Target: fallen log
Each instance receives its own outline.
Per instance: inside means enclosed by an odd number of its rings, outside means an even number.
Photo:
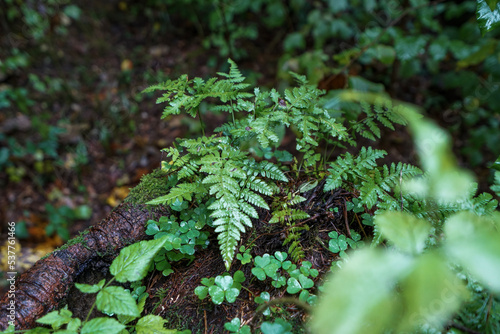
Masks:
[[[161,207],[150,208],[138,203],[153,198],[166,191],[164,184],[165,178],[161,172],[156,171],[146,176],[136,188],[132,189],[128,202],[117,206],[111,214],[96,225],[91,227],[79,236],[71,240],[64,246],[36,262],[34,266],[20,276],[15,278],[15,289],[6,293],[0,301],[0,330],[5,330],[11,321],[17,330],[28,329],[36,326],[36,320],[47,313],[57,308],[59,304],[66,296],[78,276],[95,261],[104,259],[110,264],[122,248],[133,243],[149,238],[145,233],[145,224],[150,219],[157,219],[168,211]]]

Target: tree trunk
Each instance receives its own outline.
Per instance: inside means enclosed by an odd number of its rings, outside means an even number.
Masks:
[[[148,219],[158,219],[164,213],[160,207],[155,210],[148,210],[144,205],[121,204],[105,219],[98,224],[91,227],[79,237],[73,239],[60,249],[53,252],[47,257],[37,261],[33,267],[15,279],[15,294],[10,289],[0,301],[0,330],[5,330],[11,320],[17,330],[28,329],[36,326],[35,320],[58,307],[59,302],[63,300],[79,274],[83,272],[92,262],[103,258],[111,262],[119,253],[122,248],[128,245],[147,238],[145,231],[145,225]]]

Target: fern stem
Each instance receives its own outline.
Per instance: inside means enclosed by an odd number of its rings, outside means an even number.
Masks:
[[[205,128],[204,124],[202,120],[200,109],[199,107],[197,110],[197,113],[199,120],[202,133],[202,136],[205,136],[205,132],[204,128]]]

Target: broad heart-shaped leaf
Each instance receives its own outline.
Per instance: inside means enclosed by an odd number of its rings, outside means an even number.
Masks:
[[[282,319],[278,318],[279,319],[276,319],[274,323],[268,322],[263,322],[261,326],[261,330],[263,334],[291,334],[291,331],[292,327],[289,323]]]
[[[113,262],[110,267],[110,273],[115,276],[116,281],[123,283],[128,281],[131,282],[137,281],[145,277],[151,261],[158,251],[160,250],[167,240],[167,237],[159,239],[139,242],[123,248],[118,256]]]
[[[265,271],[261,268],[259,268],[254,267],[251,271],[253,275],[257,277],[258,279],[262,281],[266,279],[266,275]]]
[[[194,291],[194,293],[198,296],[200,300],[203,300],[208,294],[208,287],[204,286],[197,286]]]
[[[233,284],[233,278],[230,276],[217,276],[215,279],[215,284],[216,284],[222,288],[224,290],[228,290]]]
[[[229,331],[233,332],[237,332],[240,328],[241,324],[241,322],[239,318],[235,318],[230,321],[232,322],[226,323],[224,324],[224,328]]]
[[[239,270],[235,272],[233,276],[234,278],[234,282],[241,283],[245,281],[245,277],[244,273],[240,270]]]
[[[431,227],[430,223],[425,220],[417,218],[410,214],[402,212],[385,212],[375,217],[375,224],[378,228],[383,236],[393,245],[402,251],[412,254],[418,254],[422,252],[425,246],[425,241],[427,240]]]
[[[278,261],[279,260],[281,262],[285,261],[288,255],[286,252],[282,252],[276,251],[274,255]]]
[[[123,330],[126,326],[120,323],[116,320],[111,318],[94,318],[86,323],[82,328],[81,334],[117,334]]]
[[[280,264],[277,260],[273,259],[275,261],[271,261],[264,269],[265,272],[267,276],[273,279],[276,279],[277,277],[277,272],[280,267],[281,267],[281,262]]]
[[[287,284],[287,292],[291,294],[294,294],[299,292],[302,288],[301,284],[299,282],[296,278],[292,277],[288,279]]]
[[[167,321],[159,316],[149,314],[139,319],[135,327],[137,334],[169,334],[178,333],[177,330],[170,330],[163,327]]]
[[[496,28],[500,26],[500,5],[497,0],[476,0],[477,2],[476,16],[480,30],[483,35],[487,32]]]
[[[299,281],[302,287],[302,288],[307,289],[312,288],[314,285],[314,281],[308,278],[302,274],[300,274],[299,277]]]
[[[235,301],[238,296],[240,292],[238,289],[234,288],[231,288],[227,290],[226,289],[225,294],[226,300],[231,303],[235,302]]]
[[[110,286],[103,289],[97,294],[96,301],[96,305],[99,310],[108,314],[116,314],[132,316],[138,317],[140,316],[135,299],[131,296],[130,292],[126,291],[123,287],[117,286]]]
[[[399,253],[366,248],[362,248],[352,253],[349,261],[345,263],[342,269],[335,272],[326,283],[324,292],[313,312],[315,320],[312,324],[312,333],[319,334],[341,333],[343,334],[364,333],[376,334],[383,333],[389,323],[398,319],[400,305],[395,302],[397,294],[395,290],[396,283],[412,271],[413,258]]]
[[[263,268],[269,264],[271,260],[270,255],[265,253],[263,257],[259,256],[256,256],[254,261],[256,266]]]
[[[447,219],[445,226],[445,231],[446,239],[444,247],[447,252],[456,262],[460,264],[478,280],[493,291],[500,293],[500,213],[496,213],[489,217],[481,216],[477,216],[469,212],[463,212],[454,215]]]
[[[219,286],[214,285],[210,287],[209,288],[208,290],[213,302],[213,303],[218,305],[222,303],[224,300],[225,293],[224,292]]]

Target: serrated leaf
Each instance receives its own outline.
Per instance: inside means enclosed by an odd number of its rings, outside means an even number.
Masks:
[[[319,334],[342,333],[384,333],[383,329],[388,325],[398,311],[398,305],[394,303],[395,293],[394,289],[397,281],[407,276],[412,269],[413,259],[395,252],[385,252],[375,249],[361,249],[352,254],[349,261],[343,265],[342,269],[333,274],[325,285],[323,296],[313,313],[315,320],[312,324],[312,332]]]
[[[164,325],[168,321],[159,316],[149,314],[139,319],[135,327],[137,334],[173,334],[179,332],[176,330],[164,329]]]
[[[414,269],[401,284],[402,295],[405,305],[405,315],[399,321],[399,327],[395,332],[401,333],[410,332],[414,332],[414,329],[423,326],[434,326],[440,329],[456,311],[457,312],[463,300],[467,298],[468,294],[465,285],[449,267],[445,264],[448,262],[439,255],[435,253],[427,253],[418,257],[414,265]]]
[[[101,290],[105,283],[105,279],[103,279],[97,284],[92,285],[77,283],[75,283],[75,287],[79,290],[84,293],[96,293]]]
[[[431,226],[429,222],[425,220],[417,218],[410,214],[402,212],[385,212],[375,216],[375,224],[383,236],[393,245],[402,251],[412,254],[418,254],[422,252],[431,229]]]
[[[119,282],[132,282],[137,281],[145,277],[151,261],[156,254],[163,246],[167,242],[167,237],[162,237],[164,238],[147,241],[142,241],[129,246],[122,249],[117,257],[110,266],[110,273],[115,276],[115,279]]]
[[[454,215],[447,219],[445,226],[446,241],[445,242],[445,249],[451,256],[477,279],[493,291],[500,293],[500,287],[500,214],[496,213],[491,217],[481,217],[469,212],[463,212]]]
[[[99,310],[107,314],[117,314],[136,317],[140,316],[135,299],[131,296],[130,292],[126,291],[123,287],[117,286],[108,286],[103,289],[97,294],[96,301],[96,305]]]
[[[111,318],[95,318],[85,323],[81,330],[81,334],[117,334],[121,332],[126,326],[120,323],[116,320]]]
[[[47,325],[51,325],[52,329],[57,329],[61,327],[61,326],[70,322],[72,318],[72,312],[66,309],[62,309],[58,311],[53,311],[40,318],[36,320],[36,322]]]

